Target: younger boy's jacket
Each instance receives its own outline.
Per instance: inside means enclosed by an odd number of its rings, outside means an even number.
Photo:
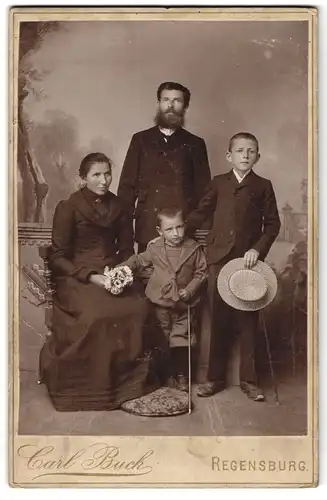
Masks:
[[[207,265],[205,256],[201,245],[192,239],[188,239],[183,242],[178,266],[174,270],[171,265],[167,255],[166,243],[162,237],[159,237],[149,243],[145,252],[132,256],[121,265],[127,265],[134,271],[141,271],[149,268],[153,269],[145,291],[146,295],[152,303],[165,307],[174,307],[180,303],[179,290],[184,289],[188,290],[191,296],[190,305],[194,305],[200,300],[196,293],[207,278]]]

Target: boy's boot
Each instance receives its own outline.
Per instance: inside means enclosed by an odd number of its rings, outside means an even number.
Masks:
[[[176,388],[181,391],[188,392],[189,383],[188,376],[188,347],[177,347],[173,349],[174,357],[174,362],[176,377]]]
[[[165,385],[168,387],[172,388],[176,388],[176,379],[175,364],[173,350],[172,348],[168,348],[167,351],[165,369],[166,376]]]

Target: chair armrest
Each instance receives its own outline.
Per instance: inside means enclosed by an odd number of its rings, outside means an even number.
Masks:
[[[51,333],[52,327],[53,305],[53,295],[55,291],[54,286],[52,280],[52,275],[51,271],[49,267],[49,260],[51,248],[50,246],[43,246],[38,249],[40,258],[42,258],[44,267],[44,279],[46,287],[46,295],[45,318],[45,324],[48,329],[48,335],[52,334]]]
[[[207,244],[206,239],[209,232],[208,230],[197,230],[194,235],[195,240],[200,244],[202,245],[204,249],[206,248]]]

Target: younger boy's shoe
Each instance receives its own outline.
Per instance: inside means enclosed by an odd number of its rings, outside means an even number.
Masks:
[[[171,376],[170,375],[166,381],[166,384],[165,385],[170,388],[176,389],[177,387],[177,382],[175,378],[176,377]]]
[[[205,383],[199,385],[196,392],[197,396],[202,397],[210,397],[214,395],[216,393],[220,392],[225,389],[225,385],[223,382],[217,381],[213,381]]]
[[[186,392],[188,392],[189,384],[188,378],[184,375],[182,374],[178,374],[177,377],[176,384],[176,388],[181,391]]]
[[[265,401],[265,397],[263,391],[257,386],[253,384],[246,382],[241,382],[240,385],[241,390],[248,396],[248,398],[254,401],[259,402]]]

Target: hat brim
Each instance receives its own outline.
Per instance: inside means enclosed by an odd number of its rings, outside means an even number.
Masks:
[[[217,278],[217,290],[221,297],[227,304],[236,309],[246,311],[254,311],[262,309],[272,302],[276,295],[278,286],[277,282],[277,278],[273,270],[265,263],[258,260],[256,265],[251,269],[261,274],[265,279],[267,286],[267,292],[261,299],[254,301],[240,299],[233,294],[229,286],[229,282],[232,275],[237,271],[244,269],[244,258],[238,258],[230,261],[222,268]]]

